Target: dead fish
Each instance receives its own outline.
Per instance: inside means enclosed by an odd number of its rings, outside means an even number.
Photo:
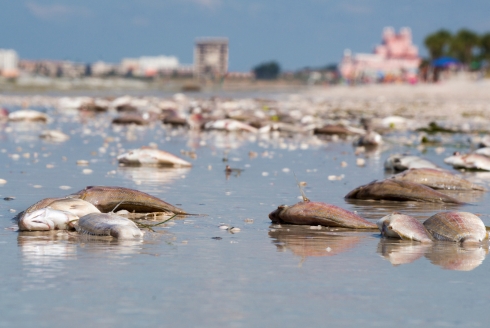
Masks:
[[[49,141],[56,142],[63,142],[69,140],[70,138],[69,136],[62,132],[57,130],[45,130],[38,136],[41,138]]]
[[[347,194],[344,198],[349,199],[378,200],[407,201],[429,202],[436,203],[448,203],[461,204],[463,203],[454,198],[426,186],[412,182],[389,179],[380,181],[376,180],[368,184],[356,188]]]
[[[74,229],[77,222],[79,218],[78,216],[69,212],[57,210],[49,208],[43,208],[26,214],[22,216],[18,223],[20,231],[36,231],[59,230],[65,230]]]
[[[268,215],[273,223],[281,223],[305,225],[319,225],[331,227],[343,227],[357,229],[374,229],[378,226],[353,213],[334,205],[319,202],[303,201],[291,206],[282,205]]]
[[[339,125],[326,125],[322,127],[314,129],[314,134],[336,135],[361,135],[365,134],[365,130],[347,126]]]
[[[123,125],[130,124],[141,125],[145,125],[149,124],[149,121],[142,115],[134,113],[129,113],[131,114],[127,114],[121,115],[113,119],[112,122],[114,124],[119,124]]]
[[[439,167],[433,163],[427,160],[417,156],[405,155],[400,154],[396,154],[388,157],[385,162],[384,166],[386,170],[402,171],[413,168],[428,168],[439,169]]]
[[[421,222],[414,218],[410,216],[395,212],[380,219],[376,223],[380,231],[382,236],[406,240],[418,241],[424,243],[431,243],[432,239]]]
[[[419,168],[415,169],[410,169],[393,176],[391,179],[402,181],[407,181],[424,185],[434,189],[459,190],[480,190],[485,191],[484,187],[474,184],[469,181],[450,172],[443,170],[438,170],[430,168]]]
[[[225,119],[221,120],[218,120],[209,122],[205,124],[205,129],[212,130],[238,131],[246,131],[256,133],[258,132],[258,129],[249,125],[236,120],[230,119]]]
[[[368,131],[366,134],[360,137],[356,140],[354,142],[354,146],[358,147],[360,146],[371,147],[375,147],[381,145],[383,142],[382,138],[380,134],[374,131]]]
[[[185,211],[170,204],[162,200],[143,192],[136,190],[122,187],[100,186],[89,186],[82,190],[69,196],[69,197],[82,199],[92,204],[102,212],[106,213],[112,211],[117,207],[118,210],[127,210],[130,212],[144,213],[159,212],[171,212],[175,214],[187,214]]]
[[[10,121],[14,121],[16,122],[20,121],[31,122],[47,122],[49,116],[44,113],[37,111],[28,109],[24,109],[9,113],[8,117]]]
[[[469,154],[461,154],[456,151],[453,155],[444,159],[444,163],[451,165],[457,169],[462,168],[472,170],[479,170],[490,171],[490,158],[486,156],[478,154],[473,153]]]
[[[476,154],[477,154],[485,156],[490,157],[490,147],[482,147],[484,148],[480,148],[473,152]]]
[[[64,197],[60,197],[56,198],[47,198],[43,199],[32,205],[25,210],[19,213],[16,219],[19,220],[25,215],[33,212],[40,209],[46,208],[50,208],[56,210],[64,211],[72,213],[80,217],[86,214],[96,212],[100,212],[94,205],[81,199],[68,198]]]
[[[120,239],[126,239],[139,238],[143,236],[143,232],[138,228],[134,222],[128,219],[112,213],[91,213],[80,218],[76,230],[81,234],[96,236],[111,236]]]
[[[192,164],[172,154],[165,151],[152,148],[148,147],[140,147],[142,148],[131,150],[126,153],[120,155],[116,158],[120,163],[132,165],[154,165],[182,167],[188,167],[192,166]]]
[[[57,210],[69,212],[80,217],[92,213],[100,213],[100,210],[98,209],[92,204],[82,199],[72,198],[63,198],[61,199],[57,199],[50,203],[47,207],[52,209]]]
[[[469,242],[478,243],[483,241],[488,235],[484,224],[480,218],[472,213],[464,212],[444,212],[433,215],[423,223],[424,226],[434,239],[457,242]]]

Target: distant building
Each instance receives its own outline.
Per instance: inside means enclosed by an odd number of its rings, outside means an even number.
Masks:
[[[120,73],[124,75],[144,76],[149,77],[154,76],[161,72],[166,72],[179,69],[179,61],[177,57],[171,56],[165,56],[155,56],[153,57],[147,56],[136,58],[126,58],[121,61],[120,68]]]
[[[418,54],[418,49],[412,42],[412,37],[411,30],[405,27],[401,29],[397,35],[392,27],[386,27],[383,32],[382,40],[382,44],[375,47],[374,53],[363,53],[353,54],[347,49],[339,66],[339,70],[343,78],[349,80],[382,80],[388,77],[412,81],[411,80],[416,79],[417,72],[421,59]]]
[[[19,66],[19,59],[17,54],[15,50],[9,49],[0,49],[0,75],[6,77],[17,77],[19,73],[18,64]]]
[[[78,78],[84,76],[86,71],[86,64],[82,63],[78,63],[69,61],[47,60],[19,60],[19,66],[20,70],[28,74],[35,75],[51,77],[61,77]]]
[[[100,77],[111,75],[114,75],[116,71],[117,67],[115,64],[109,63],[102,61],[98,61],[91,64],[90,65],[90,70],[91,76]]]
[[[194,66],[195,75],[200,78],[206,77],[213,78],[219,78],[225,76],[228,71],[228,58],[229,54],[228,45],[228,38],[202,38],[195,41]]]

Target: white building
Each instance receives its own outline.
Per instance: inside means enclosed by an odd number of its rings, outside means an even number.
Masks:
[[[102,61],[98,61],[91,64],[91,74],[94,76],[102,76],[110,74],[116,71],[116,65]]]
[[[201,38],[196,40],[195,44],[194,57],[195,73],[197,77],[210,77],[217,78],[225,76],[228,71],[229,49],[228,38]]]
[[[19,59],[17,54],[15,50],[9,49],[0,49],[0,75],[6,77],[14,77],[18,76],[19,72],[18,67]]]
[[[175,70],[179,68],[179,61],[177,57],[171,56],[165,56],[156,56],[155,57],[145,56],[137,58],[125,58],[121,61],[120,68],[123,74],[131,72],[134,76],[153,76],[161,71],[166,71]]]

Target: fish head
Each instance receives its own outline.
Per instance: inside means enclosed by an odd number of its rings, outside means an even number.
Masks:
[[[125,226],[118,226],[112,228],[110,234],[112,236],[119,239],[132,239],[139,238],[143,237],[144,232],[139,229],[135,227]]]
[[[272,222],[277,223],[277,222],[281,222],[280,214],[281,216],[281,214],[285,209],[289,207],[290,206],[284,205],[279,205],[278,208],[269,214],[269,218],[270,218]]]
[[[460,239],[460,242],[466,245],[467,244],[478,244],[482,242],[484,238],[481,238],[481,236],[469,235],[470,236],[466,236]],[[487,234],[488,236],[488,233]]]
[[[37,210],[33,212],[25,214],[19,221],[19,229],[21,230],[36,231],[40,231],[55,230],[55,223],[47,217],[47,209],[45,208],[43,209]]]

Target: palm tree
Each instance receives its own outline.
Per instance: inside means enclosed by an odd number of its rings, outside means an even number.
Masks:
[[[450,53],[457,58],[462,62],[466,64],[470,64],[474,58],[474,52],[479,45],[480,39],[478,35],[472,31],[465,29],[461,29],[453,38],[450,47]]]
[[[446,30],[442,29],[427,36],[424,41],[425,45],[429,51],[431,59],[436,59],[443,56],[447,54],[452,37],[451,33]]]
[[[480,37],[480,55],[482,59],[490,60],[490,33],[486,33]]]

